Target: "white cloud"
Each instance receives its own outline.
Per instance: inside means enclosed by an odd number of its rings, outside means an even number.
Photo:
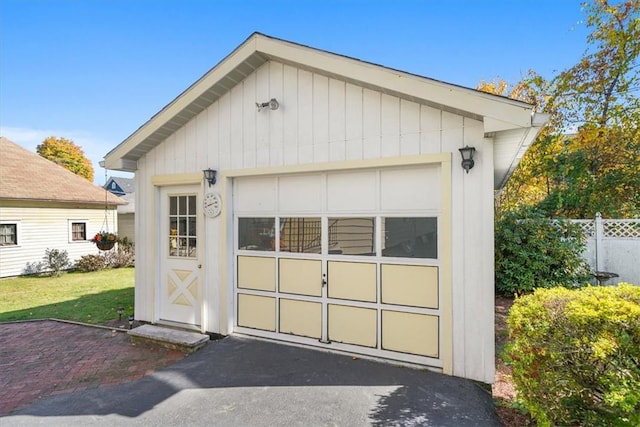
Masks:
[[[85,155],[92,163],[94,170],[94,183],[100,185],[104,184],[105,180],[105,170],[99,166],[99,163],[109,151],[115,147],[116,143],[110,142],[88,132],[77,130],[47,129],[36,129],[0,126],[0,135],[35,153],[37,146],[46,138],[50,136],[63,137],[71,140],[83,149]],[[130,173],[108,170],[108,176],[114,176],[131,177],[134,176]]]

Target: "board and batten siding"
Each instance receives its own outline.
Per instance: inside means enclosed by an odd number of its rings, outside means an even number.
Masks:
[[[24,274],[28,263],[32,264],[42,262],[46,249],[66,250],[71,264],[83,255],[100,253],[95,244],[89,241],[71,241],[71,222],[86,222],[87,239],[91,239],[96,233],[104,229],[105,209],[40,207],[11,207],[1,206],[0,211],[0,223],[18,223],[18,246],[0,246],[0,277],[10,277]],[[108,223],[109,231],[117,232],[117,212],[111,208],[108,212]]]
[[[136,318],[154,322],[154,245],[155,223],[141,219],[153,217],[156,191],[152,183],[153,176],[199,172],[204,169],[229,170],[276,167],[440,153],[452,153],[452,225],[453,359],[453,374],[492,383],[494,362],[493,323],[493,252],[485,249],[493,246],[493,140],[484,137],[483,122],[366,88],[345,81],[270,60],[252,73],[139,160],[136,175],[136,226],[139,231],[136,249]],[[218,318],[226,301],[220,301],[220,271],[224,266],[219,264],[219,245],[209,244],[203,249],[204,291],[213,297],[206,303],[208,324],[204,328],[216,332],[227,333],[229,319]],[[465,145],[476,146],[476,167],[467,175],[459,166],[459,149]],[[205,230],[206,242],[219,242],[226,230],[222,230],[220,219],[207,220]],[[280,104],[280,109],[257,111],[256,102],[265,102],[275,97]]]

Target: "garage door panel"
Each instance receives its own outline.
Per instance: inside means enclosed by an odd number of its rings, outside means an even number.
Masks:
[[[440,165],[432,165],[413,168],[408,168],[384,170],[381,171],[381,208],[384,210],[405,210],[422,209],[435,210],[440,208],[441,198]],[[419,187],[419,191],[415,190]]]
[[[439,354],[439,320],[437,316],[409,313],[396,311],[382,310],[382,349],[437,358]]]
[[[319,212],[322,207],[322,179],[321,175],[294,175],[279,178],[278,191],[278,207],[280,212]]]
[[[237,212],[244,212],[248,211],[255,212],[274,212],[276,205],[276,188],[277,182],[275,177],[247,177],[235,181],[234,207]]]
[[[328,262],[328,296],[332,298],[372,302],[377,301],[377,265],[373,263],[333,262]]]
[[[377,192],[376,187],[376,171],[359,171],[357,172],[349,172],[328,174],[327,179],[327,207],[330,211],[339,212],[356,210],[363,211],[373,211],[376,207]]]
[[[383,264],[381,267],[381,298],[383,303],[388,304],[403,305],[438,309],[438,268],[431,266],[399,265]]]
[[[237,282],[237,287],[243,289],[248,289],[270,291],[275,291],[276,278],[275,269],[276,264],[274,258],[261,257],[239,256],[237,259],[238,277]]]
[[[279,291],[281,292],[301,295],[318,296],[322,296],[322,262],[318,260],[288,259],[279,259]]]
[[[371,309],[341,305],[328,304],[328,337],[330,341],[352,344],[375,348],[377,345],[377,310]]]
[[[310,302],[287,299],[280,299],[280,308],[279,313],[280,319],[279,332],[320,339],[322,331],[322,307],[321,303]]]
[[[244,294],[238,294],[238,326],[270,331],[275,331],[276,315],[276,298]]]

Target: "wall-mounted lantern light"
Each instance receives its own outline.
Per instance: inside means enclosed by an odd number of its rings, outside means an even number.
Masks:
[[[262,111],[263,109],[268,108],[272,110],[277,110],[279,107],[279,102],[274,98],[273,97],[270,101],[261,103],[256,103],[256,105],[258,112]]]
[[[217,171],[212,169],[206,169],[204,170],[203,171],[204,175],[204,179],[208,182],[209,186],[215,185],[216,181],[216,175]]]
[[[464,170],[468,173],[470,169],[474,166],[475,163],[473,159],[474,154],[476,150],[475,147],[464,146],[464,148],[460,148],[459,150],[461,154],[462,160],[461,165]]]

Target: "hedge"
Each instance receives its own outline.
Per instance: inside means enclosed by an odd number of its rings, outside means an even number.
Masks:
[[[520,295],[532,292],[535,288],[572,287],[580,287],[586,285],[591,278],[589,268],[582,255],[585,249],[585,239],[582,230],[579,226],[568,221],[548,219],[539,212],[528,210],[516,212],[506,212],[496,218],[495,233],[495,280],[497,293],[507,296]]]
[[[624,284],[613,287],[589,287],[573,290],[564,288],[538,289],[532,294],[516,299],[508,318],[508,323],[511,340],[507,353],[513,368],[513,378],[518,398],[540,425],[640,426],[640,287]]]

